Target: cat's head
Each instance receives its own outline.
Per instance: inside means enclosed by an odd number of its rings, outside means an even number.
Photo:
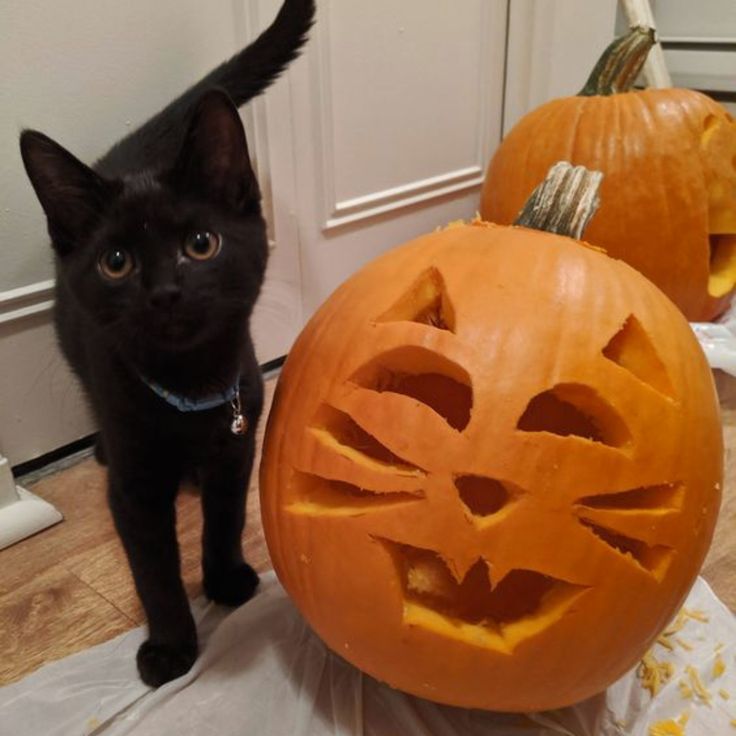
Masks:
[[[21,151],[26,170],[47,217],[52,244],[58,256],[58,277],[91,319],[119,341],[155,350],[182,351],[207,342],[228,324],[246,321],[262,283],[267,255],[267,241],[258,185],[249,159],[245,135],[237,110],[224,92],[214,90],[205,94],[195,108],[178,158],[167,170],[137,172],[120,180],[106,180],[44,134],[26,130],[21,137]]]

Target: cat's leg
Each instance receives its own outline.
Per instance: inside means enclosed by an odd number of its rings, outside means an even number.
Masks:
[[[240,605],[252,596],[258,584],[258,574],[244,561],[241,544],[241,539],[245,521],[246,495],[255,452],[255,425],[242,437],[229,436],[220,451],[201,468],[202,490],[202,504],[204,520],[203,541],[203,568],[204,588],[208,597],[215,602],[232,606]]]
[[[161,457],[155,471],[146,471],[144,466],[131,462],[132,467],[110,469],[109,501],[115,523],[127,554],[137,591],[145,610],[149,631],[149,639],[140,646],[137,657],[138,668],[141,678],[146,684],[157,687],[186,673],[195,661],[198,653],[196,629],[180,574],[180,561],[176,530],[175,498],[178,488],[178,474],[164,471],[165,462]]]

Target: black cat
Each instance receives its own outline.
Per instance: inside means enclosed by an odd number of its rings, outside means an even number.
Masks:
[[[249,318],[263,279],[267,256],[267,237],[260,207],[260,196],[237,107],[263,91],[298,54],[314,18],[314,0],[285,0],[273,24],[243,51],[219,67],[116,146],[90,169],[42,133],[23,131],[20,147],[26,170],[47,217],[57,268],[55,321],[62,350],[85,387],[100,428],[101,451],[109,467],[109,501],[148,620],[149,638],[138,650],[138,668],[143,681],[155,687],[187,672],[197,657],[197,635],[180,574],[174,502],[183,472],[195,470],[202,486],[204,590],[213,601],[235,606],[251,598],[259,577],[243,559],[241,548],[246,492],[254,454],[256,424],[262,408],[262,381],[249,332]]]

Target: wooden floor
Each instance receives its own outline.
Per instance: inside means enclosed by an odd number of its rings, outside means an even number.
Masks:
[[[105,500],[106,471],[91,457],[76,465],[25,487],[56,506],[65,517],[62,523],[0,552],[0,686],[18,679],[44,664],[105,641],[144,623],[144,614],[136,595],[123,550],[116,533]],[[195,490],[184,488],[177,501],[177,524],[182,556],[182,573],[190,599],[201,594],[200,545],[202,523],[199,497]],[[243,543],[246,559],[259,573],[271,567],[261,528],[257,485],[258,469],[255,465],[248,495],[247,520]],[[275,379],[266,382],[266,417],[275,385]],[[260,454],[264,424],[259,426],[257,458]]]
[[[46,478],[28,488],[52,503],[64,514],[65,522],[0,552],[0,686],[24,676],[45,663],[102,642],[144,622],[121,546],[115,534],[104,497],[105,472],[91,457],[70,468]],[[719,376],[727,454],[725,487],[726,495],[715,540],[703,572],[720,597],[736,611],[736,380]],[[196,492],[185,489],[178,500],[178,528],[182,551],[183,574],[190,597],[201,594],[200,553],[201,516]],[[243,544],[247,560],[260,572],[271,568],[260,524],[255,468],[248,498],[248,520]],[[268,407],[274,386],[271,380],[267,385]],[[263,430],[260,426],[259,447]]]

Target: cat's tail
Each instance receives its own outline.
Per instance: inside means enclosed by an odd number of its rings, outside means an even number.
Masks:
[[[214,87],[225,90],[237,106],[242,105],[265,90],[298,55],[307,38],[308,31],[314,22],[315,0],[284,0],[274,22],[244,49],[212,71],[141,126],[117,144],[97,161],[94,168],[100,173],[112,177],[121,176],[128,172],[171,162],[178,151],[188,120],[197,101],[206,91]]]
[[[314,21],[315,11],[315,0],[285,0],[272,24],[251,44],[215,69],[200,81],[192,91],[203,91],[212,87],[220,87],[228,93],[238,107],[265,90],[298,55],[301,48],[306,41],[308,32]]]

